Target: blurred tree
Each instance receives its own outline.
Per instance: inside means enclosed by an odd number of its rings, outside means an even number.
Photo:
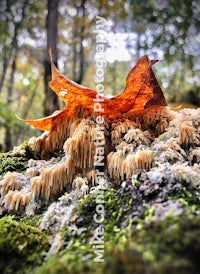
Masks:
[[[57,0],[48,0],[47,3],[47,12],[48,10],[46,21],[46,30],[47,44],[45,57],[44,64],[44,82],[45,90],[44,111],[44,115],[47,116],[51,114],[56,110],[59,108],[57,95],[49,88],[48,83],[51,79],[51,67],[48,54],[49,50],[49,48],[51,48],[53,56],[53,61],[56,66],[57,66],[57,62],[58,56],[57,51],[58,29],[58,5],[59,1]]]
[[[85,6],[86,0],[81,0],[79,4],[79,2],[75,2],[74,5],[75,11],[76,9],[76,14],[74,18],[74,23],[76,26],[73,30],[73,41],[77,41],[72,49],[73,53],[73,70],[72,68],[73,74],[73,80],[78,83],[82,83],[84,75],[85,67],[85,55],[84,50],[83,41],[85,38],[85,16],[86,10]]]

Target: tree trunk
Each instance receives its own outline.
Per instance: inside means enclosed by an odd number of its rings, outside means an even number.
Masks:
[[[77,10],[77,16],[78,24],[77,28],[74,28],[74,32],[73,35],[77,42],[74,46],[73,51],[73,79],[76,83],[81,84],[83,80],[84,76],[85,66],[85,57],[83,44],[85,27],[85,23],[84,21],[86,8],[85,7],[86,0],[81,0],[81,1],[80,5],[75,4],[75,6]]]
[[[16,68],[16,58],[18,46],[17,43],[17,39],[16,41],[16,45],[14,46],[15,52],[12,63],[11,67],[10,80],[7,93],[7,100],[6,100],[8,105],[10,104],[12,100],[13,90],[14,80],[14,76]],[[7,125],[5,129],[5,147],[6,151],[9,151],[12,147],[12,130],[10,126],[11,123],[10,118],[7,118]]]
[[[3,60],[2,69],[2,73],[0,81],[0,94],[2,91],[6,74],[9,64],[9,60],[11,59],[12,53],[12,48],[11,46],[9,47],[5,44],[4,43],[2,51],[3,53]],[[7,0],[6,3],[6,10],[5,15],[6,13],[5,27],[9,29],[9,21],[8,14],[10,14],[10,1]],[[14,35],[12,39],[14,40],[15,38],[17,26],[15,26],[15,31]],[[12,42],[11,44],[14,42],[12,40]]]
[[[85,59],[83,43],[84,37],[84,33],[85,27],[84,23],[85,11],[85,4],[86,0],[82,0],[81,3],[82,23],[80,33],[80,50],[79,54],[80,62],[80,69],[78,83],[82,84],[80,83],[82,82],[84,77],[85,63]]]
[[[51,68],[48,53],[49,48],[51,48],[53,57],[53,61],[56,66],[57,66],[57,44],[58,30],[57,26],[58,22],[58,0],[48,0],[48,12],[46,21],[47,41],[46,56],[44,62],[44,82],[45,90],[44,111],[44,115],[47,116],[51,114],[56,110],[59,108],[58,98],[56,94],[49,88],[48,83],[51,79]]]

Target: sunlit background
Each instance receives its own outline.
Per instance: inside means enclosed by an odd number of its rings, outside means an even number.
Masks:
[[[105,94],[109,96],[118,94],[122,91],[127,73],[134,64],[137,58],[147,53],[151,59],[161,60],[153,67],[167,100],[173,107],[182,106],[199,107],[200,101],[200,2],[196,0],[123,0],[112,1],[90,0],[71,1],[63,0],[38,0],[0,0],[0,137],[0,151],[6,151],[32,136],[40,133],[25,125],[15,117],[15,113],[23,118],[40,118],[54,110],[63,107],[63,103],[55,99],[53,92],[45,90],[45,86],[50,78],[49,66],[48,47],[52,47],[54,61],[58,66],[60,71],[70,79],[91,88],[95,88],[95,43],[96,35],[95,31],[97,15],[106,19],[106,27],[105,32],[107,42],[105,52],[105,56],[107,63],[104,82]],[[52,98],[53,103],[51,109],[48,101]]]

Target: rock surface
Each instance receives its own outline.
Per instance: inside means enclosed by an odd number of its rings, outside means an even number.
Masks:
[[[0,183],[1,202],[0,237],[0,272],[4,274],[11,273],[34,273],[38,274],[49,273],[55,274],[66,273],[113,273],[160,274],[164,273],[195,274],[200,273],[199,255],[200,251],[200,128],[200,109],[195,110],[184,110],[177,114],[169,123],[163,132],[153,138],[145,130],[131,129],[127,128],[124,132],[117,135],[115,125],[112,143],[113,155],[121,156],[128,163],[131,171],[132,152],[143,151],[150,151],[154,158],[145,158],[138,169],[133,168],[131,176],[125,176],[122,170],[123,166],[118,165],[119,172],[113,173],[113,167],[108,168],[101,179],[94,186],[91,180],[78,173],[72,183],[62,185],[50,199],[34,194],[31,190],[30,177],[35,178],[45,170],[60,164],[65,156],[62,151],[57,155],[47,160],[34,158],[34,152],[29,144],[21,146],[8,153],[0,155],[0,171],[2,177]],[[22,196],[28,193],[31,196]],[[123,123],[128,123],[126,118]],[[50,181],[45,181],[47,186]]]

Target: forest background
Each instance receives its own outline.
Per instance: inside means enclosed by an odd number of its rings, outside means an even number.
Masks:
[[[63,108],[63,104],[48,87],[47,83],[51,78],[50,62],[48,54],[48,47],[52,48],[54,62],[62,73],[79,84],[95,89],[95,62],[96,16],[100,16],[106,19],[106,42],[105,58],[107,62],[104,81],[105,95],[112,96],[118,94],[122,91],[126,76],[138,57],[147,54],[152,59],[160,59],[159,63],[154,66],[154,70],[166,97],[172,107],[181,106],[200,107],[200,2],[196,0],[118,0],[114,1],[94,0],[39,0],[0,0],[0,152],[7,151],[34,135],[38,136],[40,132],[26,125],[16,118],[15,114],[25,119],[36,119],[50,114],[57,109]]]

